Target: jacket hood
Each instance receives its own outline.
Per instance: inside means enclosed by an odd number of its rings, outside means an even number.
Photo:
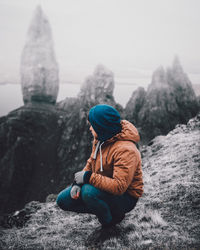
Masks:
[[[121,120],[121,132],[120,132],[111,138],[105,141],[101,142],[98,138],[94,138],[94,144],[96,144],[96,147],[93,155],[93,159],[97,160],[96,159],[98,151],[100,151],[100,169],[101,173],[103,171],[102,156],[101,148],[104,143],[107,144],[117,141],[131,141],[135,143],[139,142],[140,138],[138,131],[134,125],[128,121],[126,120]]]
[[[140,136],[137,129],[136,128],[132,123],[126,120],[121,120],[121,124],[122,128],[121,132],[114,136],[109,140],[108,141],[110,142],[114,140],[114,141],[118,140],[127,141],[131,141],[136,142],[136,143],[140,141]]]
[[[101,148],[104,143],[107,144],[117,141],[131,141],[135,143],[139,142],[140,138],[138,131],[134,125],[130,122],[126,120],[121,120],[121,128],[122,126],[121,132],[120,132],[104,142],[101,142],[98,138],[94,138],[94,144],[96,144],[96,146],[95,151],[92,158],[96,160],[96,157],[99,150],[100,152],[100,169],[101,173],[103,171],[102,156]]]

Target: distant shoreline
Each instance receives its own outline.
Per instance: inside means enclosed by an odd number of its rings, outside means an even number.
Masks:
[[[139,84],[138,83],[124,82],[119,82],[115,81],[115,85],[123,85],[138,86],[139,88]],[[68,85],[72,84],[76,85],[80,85],[84,82],[67,81],[61,81],[63,82],[59,83],[59,85],[64,84],[70,84]],[[19,82],[0,82],[0,85],[12,84],[15,85],[22,84]]]

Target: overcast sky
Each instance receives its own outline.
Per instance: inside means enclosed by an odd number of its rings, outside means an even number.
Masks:
[[[193,83],[200,83],[200,0],[0,0],[0,82],[5,81],[19,81],[19,70],[21,53],[25,42],[27,31],[35,9],[38,4],[40,4],[50,23],[52,30],[56,55],[60,70],[60,81],[83,82],[85,77],[93,72],[97,64],[101,63],[114,72],[117,84],[121,82],[142,85],[150,84],[152,72],[162,64],[165,68],[171,66],[174,56],[178,55],[185,72],[189,75],[190,79]]]

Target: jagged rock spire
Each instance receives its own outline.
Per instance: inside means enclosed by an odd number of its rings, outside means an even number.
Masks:
[[[21,61],[21,80],[23,96],[24,104],[29,103],[33,101],[37,101],[51,103],[55,103],[57,98],[59,86],[58,65],[56,61],[54,50],[51,28],[49,22],[47,18],[44,14],[40,6],[37,6],[32,19],[27,35],[27,40],[24,47],[22,54]]]
[[[148,86],[148,90],[149,92],[154,90],[155,89],[165,88],[168,87],[167,79],[166,77],[166,73],[163,67],[164,66],[161,66],[159,67],[153,72],[151,84]]]
[[[114,92],[114,76],[112,72],[104,66],[100,64],[95,69],[93,75],[87,77],[81,88],[79,95],[79,97],[83,98],[87,101],[93,101],[99,103],[110,103],[110,104],[114,103],[113,90]]]
[[[180,62],[179,58],[176,54],[175,56],[172,64],[172,68],[174,72],[182,74],[180,73],[183,73],[183,69]]]
[[[181,123],[186,123],[188,120],[196,115],[199,109],[196,97],[190,81],[187,75],[184,71],[179,60],[178,56],[175,56],[171,67],[169,67],[166,72],[161,65],[153,74],[151,84],[149,85],[146,93],[142,89],[135,91],[126,106],[125,110],[127,114],[128,119],[134,123],[140,130],[144,142],[147,138],[147,142],[152,139],[157,135],[165,134],[174,128],[176,124]]]

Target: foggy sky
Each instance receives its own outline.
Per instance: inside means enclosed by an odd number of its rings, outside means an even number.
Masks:
[[[0,82],[5,81],[18,82],[20,77],[19,72],[21,52],[25,43],[27,31],[35,9],[38,4],[40,4],[50,23],[52,30],[56,55],[60,70],[60,81],[83,82],[85,77],[92,74],[97,64],[101,63],[114,72],[116,83],[123,82],[133,84],[145,85],[150,83],[152,74],[155,69],[161,65],[165,67],[171,66],[174,56],[178,55],[185,72],[189,75],[190,80],[194,83],[200,84],[200,52],[199,48],[200,40],[200,17],[199,13],[200,7],[200,1],[196,0],[0,0]]]

